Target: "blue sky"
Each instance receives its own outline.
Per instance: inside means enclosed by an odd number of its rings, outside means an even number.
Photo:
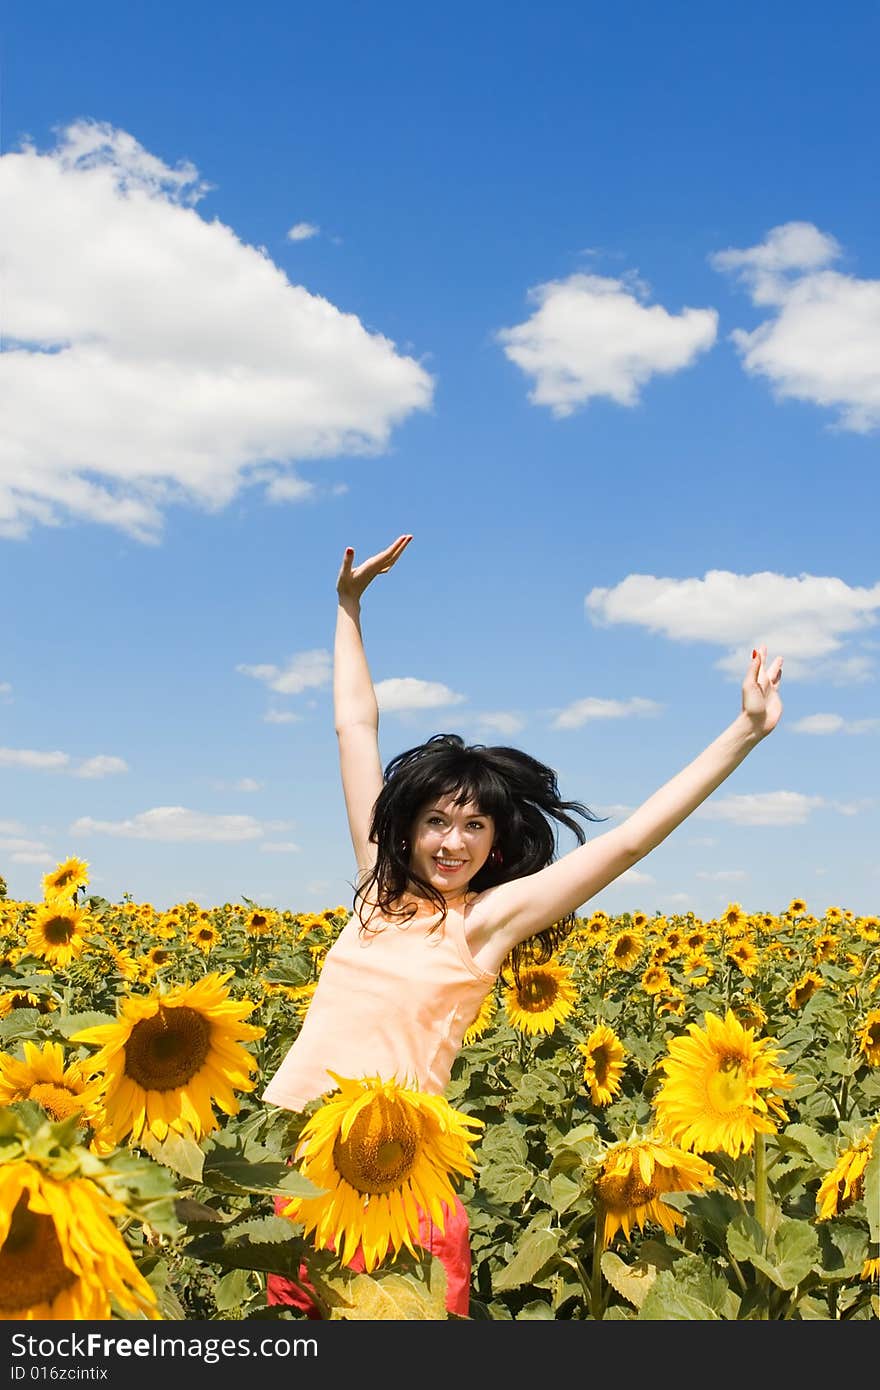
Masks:
[[[415,538],[396,568],[367,592],[362,625],[380,703],[382,760],[440,730],[524,748],[556,768],[562,790],[616,824],[732,721],[753,644],[785,657],[782,724],[681,828],[590,906],[713,915],[732,902],[780,912],[791,900],[878,911],[879,580],[877,561],[880,304],[875,60],[880,30],[876,5],[698,4],[379,4],[87,6],[9,4],[2,35],[0,570],[6,613],[0,656],[0,867],[15,898],[39,897],[42,874],[71,853],[88,859],[94,892],[156,903],[241,901],[305,911],[351,901],[353,863],[339,782],[330,683],[338,563],[350,543],[358,561],[407,531]]]

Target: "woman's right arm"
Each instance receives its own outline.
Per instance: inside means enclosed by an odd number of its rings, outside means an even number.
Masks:
[[[375,801],[383,785],[383,774],[378,745],[378,707],[363,643],[360,617],[361,597],[368,584],[378,575],[389,570],[412,539],[411,535],[403,535],[383,551],[354,568],[352,548],[346,550],[337,581],[338,604],[334,654],[333,690],[335,727],[338,741],[341,775],[348,819],[359,875],[367,874],[375,864],[376,847],[368,838]]]

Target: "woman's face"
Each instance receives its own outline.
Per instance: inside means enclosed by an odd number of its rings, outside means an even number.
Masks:
[[[410,863],[412,870],[443,894],[451,897],[463,892],[486,862],[494,841],[495,827],[493,817],[482,814],[474,803],[455,804],[454,793],[434,798],[421,809],[412,828]]]

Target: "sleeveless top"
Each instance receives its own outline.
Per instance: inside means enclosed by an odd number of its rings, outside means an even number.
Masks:
[[[443,1092],[465,1035],[497,977],[476,964],[466,942],[463,910],[449,906],[443,927],[438,927],[440,911],[402,923],[375,916],[364,930],[355,912],[328,951],[301,1029],[262,1095],[264,1102],[297,1111],[319,1096],[339,1088],[327,1069],[347,1079],[375,1077],[434,1094]]]

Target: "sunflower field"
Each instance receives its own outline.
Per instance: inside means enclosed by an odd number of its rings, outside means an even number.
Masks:
[[[422,1094],[381,1078],[336,1077],[336,1088],[296,1116],[259,1099],[302,1024],[328,948],[351,914],[344,905],[309,914],[239,902],[206,907],[191,901],[163,910],[127,899],[115,904],[89,892],[89,865],[69,858],[44,877],[42,902],[11,901],[0,878],[0,1319],[296,1320],[304,1307],[269,1300],[269,1281],[279,1277],[308,1287],[313,1316],[335,1319],[447,1319],[444,1267],[419,1244],[418,1207],[440,1225],[459,1198],[469,1214],[472,1247],[471,1320],[867,1320],[880,1314],[880,919],[830,905],[817,915],[800,899],[777,912],[750,912],[734,902],[715,920],[640,911],[582,916],[552,959],[501,977],[470,1027],[444,1097]]]

